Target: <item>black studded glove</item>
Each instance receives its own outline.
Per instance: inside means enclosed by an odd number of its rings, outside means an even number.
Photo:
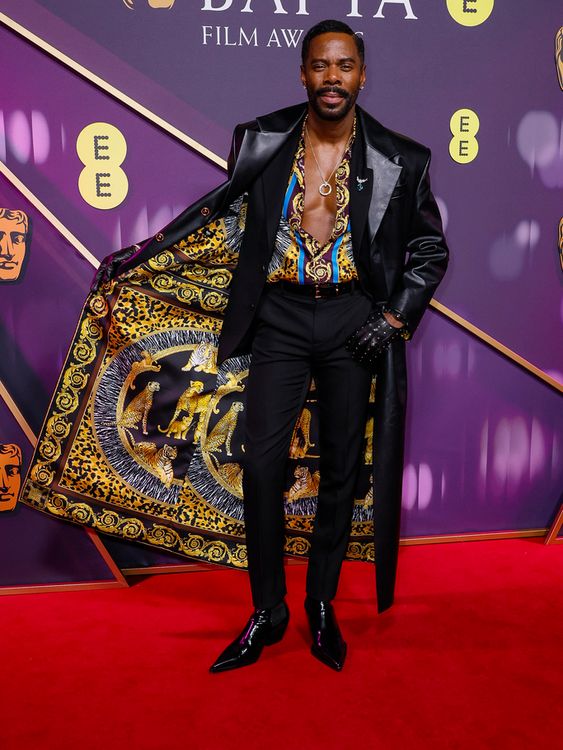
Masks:
[[[101,286],[107,283],[116,277],[120,272],[120,266],[134,255],[140,249],[140,245],[132,245],[109,255],[103,259],[93,279],[90,289],[92,293],[98,292]]]
[[[403,328],[395,327],[387,322],[380,308],[371,312],[364,324],[357,329],[346,341],[345,347],[357,361],[369,367],[373,366],[378,358],[388,347],[392,341],[402,336]]]

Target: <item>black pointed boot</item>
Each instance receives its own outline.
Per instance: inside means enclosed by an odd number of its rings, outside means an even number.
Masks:
[[[232,641],[220,655],[210,668],[210,672],[220,672],[235,669],[255,663],[260,656],[264,646],[275,644],[281,640],[286,630],[289,619],[289,609],[283,600],[274,607],[267,609],[256,609],[237,638]]]
[[[305,600],[305,609],[308,617],[312,638],[311,653],[322,662],[336,671],[342,671],[347,651],[347,644],[343,639],[338,625],[333,607],[330,601],[319,601],[307,596]]]

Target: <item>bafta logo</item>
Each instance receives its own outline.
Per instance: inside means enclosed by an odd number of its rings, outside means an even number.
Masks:
[[[148,4],[151,8],[159,8],[170,9],[174,4],[175,0],[147,0]],[[130,9],[135,9],[135,0],[123,0],[124,4]]]
[[[21,478],[22,456],[21,449],[16,444],[0,444],[0,511],[10,511],[14,509],[16,505],[21,483]]]
[[[29,221],[27,216],[23,211],[0,208],[0,282],[12,282],[17,280],[22,272],[28,248],[28,237]]]
[[[555,61],[559,83],[561,89],[563,90],[563,27],[561,27],[557,33],[555,39]]]

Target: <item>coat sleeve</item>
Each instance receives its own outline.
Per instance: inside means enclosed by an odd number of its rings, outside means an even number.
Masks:
[[[214,196],[224,187],[220,186],[195,202],[153,237],[149,237],[131,248],[134,252],[115,269],[114,276],[122,273],[147,261],[160,252],[165,247],[174,242],[179,229],[187,234],[197,228],[194,223],[200,222],[203,209],[209,214],[209,205],[221,205]],[[246,130],[250,127],[258,128],[253,120],[252,122],[237,125],[233,134],[230,152],[228,158],[228,175],[230,179],[239,154]],[[111,261],[113,256],[109,255],[104,261]]]
[[[429,152],[417,186],[413,208],[407,248],[409,256],[403,272],[400,285],[391,295],[388,301],[388,308],[399,313],[398,317],[404,320],[408,329],[408,333],[412,334],[418,325],[420,320],[447,268],[449,252],[444,236],[439,210],[431,190],[429,174],[430,156]]]
[[[175,218],[171,223],[157,234],[162,235],[161,239],[167,237],[163,245],[155,244],[155,237],[150,237],[130,248],[137,250],[120,265],[116,273],[121,273],[126,271],[133,267],[145,262],[161,251],[162,247],[168,244],[168,238],[169,230],[177,221],[182,219],[191,208],[207,202],[207,198],[211,199],[211,192],[185,210],[180,216]],[[228,178],[231,178],[244,136],[245,131],[249,125],[246,124],[236,125],[234,130],[229,154],[227,162],[228,168]],[[114,257],[110,255],[103,262],[110,261]]]

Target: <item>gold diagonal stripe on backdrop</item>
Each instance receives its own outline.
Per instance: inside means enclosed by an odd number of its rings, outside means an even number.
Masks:
[[[15,21],[3,13],[0,13],[0,22],[66,66],[145,118],[222,168],[226,169],[227,165],[226,161],[194,139],[162,118],[134,99],[61,51]]]
[[[434,299],[430,303],[431,307],[459,326],[484,342],[504,356],[529,372],[559,392],[563,392],[563,384],[507,347],[499,341],[465,319],[438,301]]]
[[[148,120],[223,168],[226,168],[226,161],[133,99],[56,48],[4,14],[0,12],[0,22],[91,82],[108,94],[120,101]],[[494,349],[501,354],[559,392],[563,392],[563,384],[464,318],[435,299],[429,303],[435,310]],[[76,244],[83,246],[75,239],[66,238],[83,254]],[[93,265],[98,266],[99,262],[93,256]],[[66,230],[71,237],[75,236]],[[0,161],[0,169],[4,166]]]
[[[74,235],[42,202],[1,160],[0,162],[0,173],[4,175],[12,184],[55,228],[93,267],[97,269],[100,263],[95,257]]]

